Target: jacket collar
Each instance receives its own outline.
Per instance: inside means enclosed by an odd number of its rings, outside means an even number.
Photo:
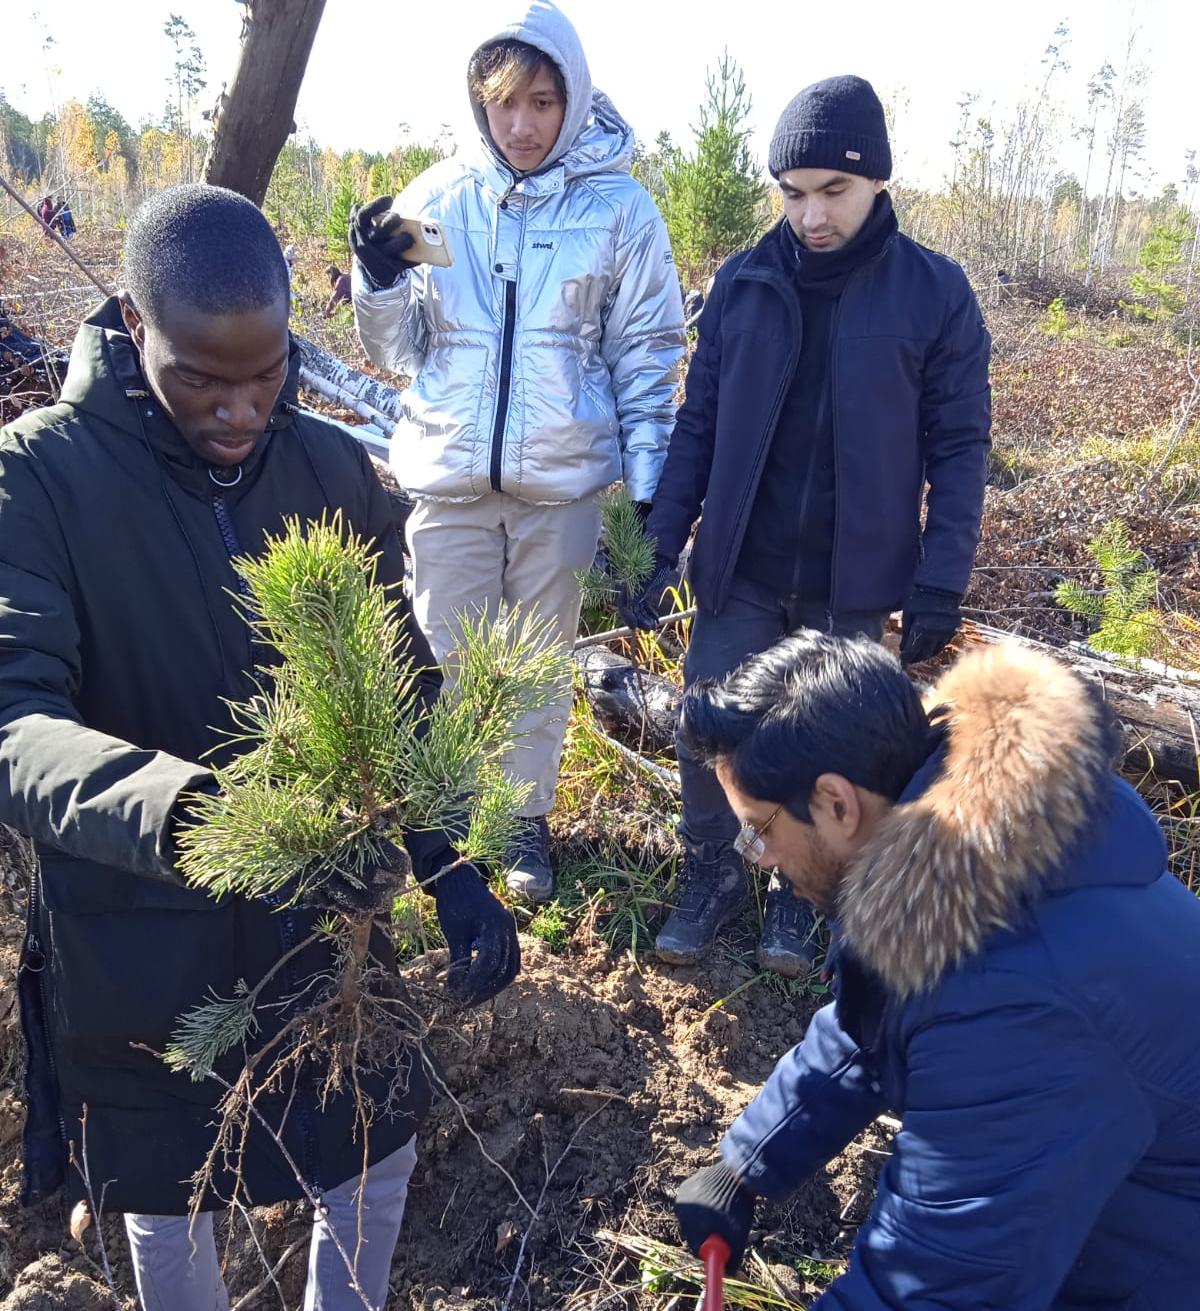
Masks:
[[[773,281],[785,281],[790,288],[797,284],[796,241],[785,218],[781,218],[747,253],[734,277]],[[876,207],[863,232],[858,233],[850,246],[857,247],[862,239],[865,246],[862,262],[852,262],[850,273],[885,256],[895,246],[900,233],[887,191],[877,198]],[[813,258],[837,259],[843,252],[832,252]],[[880,202],[886,197],[886,214],[881,214]],[[865,241],[869,230],[870,240]]]
[[[838,921],[845,945],[901,999],[933,987],[945,972],[979,953],[990,934],[1015,928],[1028,908],[1055,892],[1087,882],[1149,883],[1165,868],[1165,844],[1151,814],[1110,771],[1120,738],[1110,715],[1089,686],[1050,657],[1007,643],[966,655],[935,687],[931,719],[942,731],[941,743],[849,869],[840,891]]]

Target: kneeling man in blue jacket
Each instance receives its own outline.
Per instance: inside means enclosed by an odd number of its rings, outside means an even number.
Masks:
[[[1111,769],[1118,740],[1103,705],[1081,681],[1048,657],[1014,646],[992,648],[964,657],[938,684],[928,715],[898,663],[876,643],[808,632],[784,639],[722,680],[693,686],[681,709],[681,732],[698,758],[712,767],[741,825],[738,848],[764,867],[777,866],[798,894],[822,908],[835,926],[829,962],[834,996],[725,1136],[718,1161],[685,1181],[675,1202],[681,1228],[693,1251],[713,1232],[729,1242],[735,1269],[748,1241],[757,1197],[783,1200],[886,1109],[903,1121],[845,1271],[815,1303],[821,1311],[1179,1311],[1200,1306],[1200,901],[1167,871],[1164,836],[1141,798]]]

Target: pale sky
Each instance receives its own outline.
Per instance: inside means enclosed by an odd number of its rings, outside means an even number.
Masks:
[[[962,93],[979,93],[976,110],[1001,122],[1042,75],[1041,57],[1060,18],[1071,28],[1064,52],[1071,69],[1056,82],[1061,165],[1082,175],[1082,151],[1070,132],[1086,113],[1086,84],[1106,58],[1121,70],[1131,23],[1137,30],[1135,61],[1145,66],[1146,148],[1143,180],[1131,179],[1132,188],[1156,194],[1169,180],[1182,184],[1185,150],[1200,149],[1200,115],[1194,90],[1200,39],[1200,2],[1179,0],[1010,0],[987,7],[962,0],[869,0],[812,6],[769,0],[560,0],[580,34],[596,85],[605,90],[647,145],[664,128],[686,144],[703,95],[705,71],[726,47],[743,69],[753,98],[752,137],[761,164],[777,114],[800,88],[824,76],[852,72],[870,79],[883,99],[899,106],[892,144],[898,181],[935,186],[948,171]],[[448,123],[461,145],[474,136],[465,89],[466,57],[514,12],[503,0],[460,0],[424,5],[405,0],[328,0],[296,111],[301,130],[336,149],[386,150],[397,144],[402,122],[422,141]],[[87,0],[6,2],[0,86],[21,111],[38,117],[53,101],[100,92],[133,123],[162,112],[173,55],[161,27],[173,9],[191,25],[208,64],[208,85],[198,104],[208,107],[236,61],[242,6],[233,0],[122,0],[117,8]],[[47,31],[56,38],[48,56],[41,49]]]

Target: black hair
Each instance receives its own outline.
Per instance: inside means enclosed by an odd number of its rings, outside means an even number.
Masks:
[[[144,319],[157,320],[167,302],[180,302],[211,314],[236,313],[288,302],[290,294],[287,268],[276,236],[261,211],[246,198],[231,190],[202,184],[184,184],[159,192],[144,203],[132,218],[125,246],[125,282],[134,305]]]
[[[841,775],[854,785],[896,801],[937,740],[915,688],[895,658],[880,645],[865,638],[846,638],[805,630],[746,660],[725,678],[697,683],[684,697],[680,711],[680,734],[686,748],[705,765],[725,761],[740,789],[756,799],[782,804],[798,821],[810,822],[809,802],[817,779],[826,772]]]
[[[538,47],[514,38],[507,38],[483,45],[472,55],[468,68],[468,87],[473,98],[481,106],[505,100],[534,78],[543,66],[550,72],[557,92],[565,102],[567,95],[565,80],[561,69],[554,59]]]

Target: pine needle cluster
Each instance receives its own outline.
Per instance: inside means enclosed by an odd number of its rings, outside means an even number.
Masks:
[[[346,534],[338,516],[303,528],[293,520],[260,558],[238,560],[234,566],[250,588],[242,607],[258,641],[278,651],[283,661],[264,670],[271,688],[232,707],[239,744],[248,748],[228,766],[213,770],[219,791],[192,799],[196,824],[180,835],[180,868],[189,882],[213,893],[264,896],[325,879],[331,871],[350,878],[381,855],[383,838],[401,844],[403,828],[455,828],[476,860],[493,859],[502,851],[495,812],[524,798],[500,775],[500,760],[514,746],[521,717],[557,697],[570,680],[569,656],[534,619],[511,612],[496,620],[461,618],[461,646],[451,657],[455,686],[430,708],[418,693],[417,674],[393,599],[375,579],[375,560],[366,544]]]
[[[587,571],[577,575],[581,587],[583,607],[587,610],[611,608],[619,585],[633,593],[653,574],[655,562],[655,548],[653,540],[647,536],[640,513],[623,485],[604,493],[601,502],[601,538],[606,567],[593,566]]]
[[[1157,572],[1130,539],[1125,523],[1118,519],[1108,523],[1086,547],[1101,573],[1102,588],[1097,592],[1089,591],[1077,580],[1064,581],[1057,587],[1055,597],[1058,603],[1076,615],[1093,621],[1098,625],[1087,641],[1097,650],[1130,657],[1153,656],[1161,645],[1164,635],[1164,616],[1156,606],[1159,582]]]

